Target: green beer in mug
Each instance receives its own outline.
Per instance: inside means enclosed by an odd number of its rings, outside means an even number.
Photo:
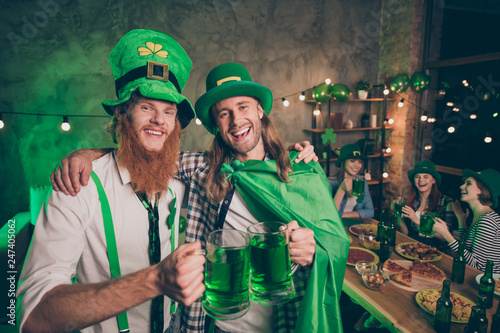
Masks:
[[[219,320],[229,320],[236,319],[244,315],[249,309],[250,304],[249,291],[249,240],[248,235],[244,232],[236,230],[216,230],[208,235],[206,248],[207,248],[205,272],[205,291],[202,298],[202,309],[210,316]]]
[[[357,175],[353,177],[352,182],[352,193],[351,191],[352,196],[356,196],[358,197],[362,195],[364,195],[364,176],[358,175]]]
[[[257,303],[265,305],[272,305],[285,303],[294,297],[295,293],[291,270],[291,263],[288,244],[289,240],[288,228],[286,224],[279,222],[264,222],[250,226],[247,230],[251,239],[250,254],[251,298]]]
[[[419,235],[425,237],[432,237],[434,234],[433,228],[435,221],[434,221],[437,216],[438,218],[438,215],[434,212],[426,212],[421,214],[420,219],[419,231]]]

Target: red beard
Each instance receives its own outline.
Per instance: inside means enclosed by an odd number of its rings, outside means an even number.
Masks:
[[[125,168],[129,171],[133,188],[137,192],[145,192],[150,199],[157,194],[162,194],[168,190],[169,181],[173,178],[179,155],[180,136],[181,134],[180,123],[176,120],[174,130],[168,136],[161,150],[157,152],[146,151],[138,139],[137,133],[133,129],[127,116],[125,114],[117,127],[117,132],[120,133],[120,144],[118,150],[117,157],[119,166]]]

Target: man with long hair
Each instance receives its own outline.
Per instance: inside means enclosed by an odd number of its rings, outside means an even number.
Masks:
[[[194,117],[194,112],[189,102],[181,93],[186,83],[192,64],[186,52],[174,39],[158,30],[132,30],[122,38],[110,54],[111,67],[114,75],[118,100],[103,102],[103,107],[113,118],[109,131],[120,147],[94,161],[92,179],[77,197],[66,196],[59,192],[50,193],[38,218],[18,289],[18,307],[21,332],[69,332],[79,330],[83,332],[163,332],[169,324],[178,302],[189,306],[204,291],[203,278],[204,257],[199,254],[201,247],[199,242],[178,246],[179,214],[185,186],[173,177],[179,153],[180,130]]]

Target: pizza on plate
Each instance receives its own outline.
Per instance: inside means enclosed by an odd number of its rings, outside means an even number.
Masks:
[[[355,265],[357,261],[364,261],[371,262],[375,261],[375,257],[373,254],[366,250],[359,248],[350,248],[349,250],[347,263],[351,265]]]
[[[383,266],[383,270],[387,272],[393,273],[395,274],[390,274],[390,279],[400,284],[410,287],[412,286],[412,272],[404,267],[400,265],[389,259],[385,262]]]
[[[446,274],[439,268],[432,264],[427,262],[423,262],[417,259],[416,259],[412,267],[411,268],[411,272],[412,270],[413,274],[433,279],[438,281],[442,281],[446,278]]]

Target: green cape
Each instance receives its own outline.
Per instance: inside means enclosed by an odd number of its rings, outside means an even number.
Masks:
[[[252,212],[259,221],[279,220],[287,223],[292,220],[296,220],[300,226],[313,230],[316,242],[316,253],[305,295],[302,301],[295,332],[343,332],[339,302],[347,260],[349,245],[349,238],[346,232],[333,200],[328,181],[321,166],[317,163],[292,163],[293,173],[290,174],[290,182],[286,183],[280,180],[277,174],[276,162],[272,160],[266,161],[250,160],[243,162],[235,160],[232,165],[225,164],[222,171],[230,177],[236,188]],[[292,162],[297,156],[298,152],[290,152]]]

